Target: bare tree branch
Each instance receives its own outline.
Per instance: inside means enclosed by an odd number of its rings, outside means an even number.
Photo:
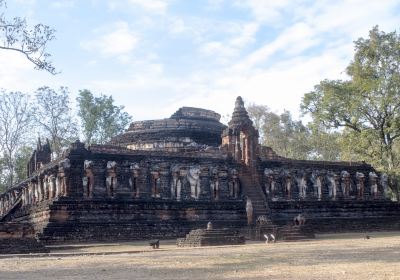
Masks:
[[[54,75],[58,73],[50,60],[51,55],[46,50],[47,44],[51,41],[55,39],[55,30],[44,24],[37,24],[33,27],[29,27],[25,18],[16,17],[10,20],[6,19],[5,12],[7,6],[5,0],[0,0],[0,49],[14,51],[24,54],[27,58],[30,61],[35,65],[35,69],[48,71],[50,73]]]

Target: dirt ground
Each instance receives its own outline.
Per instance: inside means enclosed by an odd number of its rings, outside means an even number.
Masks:
[[[400,279],[400,232],[385,232],[381,233],[369,233],[371,239],[365,239],[365,234],[348,234],[318,235],[316,240],[291,243],[283,243],[267,244],[251,242],[242,246],[233,246],[181,249],[175,247],[173,241],[161,241],[161,246],[159,250],[150,250],[144,242],[77,246],[72,246],[65,248],[52,248],[54,255],[43,257],[36,256],[28,257],[9,257],[0,259],[0,279],[28,279],[32,280],[59,279],[171,279],[315,279]]]

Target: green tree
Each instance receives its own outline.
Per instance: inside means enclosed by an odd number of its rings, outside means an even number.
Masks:
[[[2,193],[7,190],[8,185],[7,184],[7,170],[5,162],[5,158],[2,156],[0,156],[0,193]]]
[[[7,4],[5,0],[0,0],[0,49],[18,52],[22,54],[30,61],[34,64],[36,69],[49,71],[52,75],[58,73],[50,60],[51,55],[46,50],[48,43],[54,39],[55,30],[46,25],[40,23],[35,25],[32,27],[28,26],[26,18],[16,17],[9,19],[6,18],[6,12]]]
[[[28,96],[19,92],[5,92],[3,89],[0,93],[0,149],[3,163],[2,174],[4,177],[4,184],[8,187],[13,185],[17,181],[16,170],[16,156],[20,148],[27,142],[27,138],[32,124],[32,111],[30,102]]]
[[[124,106],[118,106],[114,105],[114,101],[111,95],[109,96],[104,95],[94,96],[90,91],[85,89],[80,91],[77,99],[78,107],[78,115],[80,119],[82,131],[86,143],[90,144],[94,143],[101,144],[107,143],[114,136],[124,131],[124,130],[131,121],[131,117],[128,113],[124,112]]]
[[[340,146],[338,141],[340,134],[334,131],[329,131],[324,128],[312,124],[304,125],[301,120],[293,120],[290,112],[286,111],[279,115],[270,111],[269,106],[262,105],[250,104],[247,108],[249,115],[253,121],[254,125],[259,131],[261,144],[272,148],[278,155],[290,158],[297,159],[324,160],[340,160]]]
[[[247,108],[250,118],[252,119],[255,126],[259,131],[261,144],[272,148],[278,155],[296,159],[307,159],[311,153],[311,147],[309,144],[308,140],[310,133],[307,127],[300,121],[294,121],[289,111],[286,111],[279,115],[270,111],[268,107],[264,105],[260,105],[250,104]]]
[[[337,131],[328,130],[323,127],[318,127],[311,123],[310,122],[307,126],[310,132],[309,138],[305,140],[312,148],[311,152],[308,157],[308,159],[316,160],[329,161],[335,161],[342,160],[342,153],[343,153],[340,140],[342,135]]]
[[[368,39],[361,38],[355,41],[355,55],[346,70],[350,80],[325,80],[316,85],[313,92],[304,95],[301,106],[304,113],[310,113],[314,123],[329,129],[337,129],[342,134],[341,143],[343,150],[342,158],[353,160],[365,160],[377,167],[389,173],[400,173],[400,164],[398,155],[400,131],[400,36],[395,32],[386,33],[379,30],[376,25],[369,33]]]
[[[276,120],[278,116],[270,111],[269,107],[265,105],[253,104],[249,104],[246,109],[248,112],[249,116],[252,120],[255,127],[259,132],[260,138],[260,143],[264,143],[265,142],[264,127],[265,129],[267,119],[272,116],[276,116]]]
[[[15,159],[15,164],[16,182],[20,182],[25,179],[26,179],[27,175],[27,164],[33,152],[33,148],[30,146],[24,146],[20,148],[16,154]]]
[[[52,147],[52,151],[57,157],[62,154],[62,150],[72,142],[77,139],[77,125],[72,113],[71,105],[68,88],[64,87],[60,87],[58,91],[55,90],[48,87],[41,87],[36,92],[36,96],[34,108],[34,115],[35,122],[38,126],[39,132],[40,134],[49,138]]]

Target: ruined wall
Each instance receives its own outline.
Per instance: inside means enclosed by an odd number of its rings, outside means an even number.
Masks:
[[[164,154],[156,152],[141,153],[122,148],[98,145],[86,149],[82,143],[76,142],[63,158],[44,167],[17,188],[21,199],[12,209],[4,210],[5,220],[32,224],[39,238],[47,242],[145,239],[153,237],[162,238],[170,238],[182,236],[195,227],[204,227],[209,220],[219,226],[230,227],[242,227],[245,222],[245,206],[239,190],[233,190],[238,187],[235,165],[217,157],[198,156],[168,153]],[[5,209],[11,204],[4,204]]]
[[[269,200],[273,201],[298,200],[317,200],[321,201],[330,200],[338,201],[343,200],[374,200],[387,199],[388,192],[387,177],[376,172],[370,165],[363,163],[335,162],[309,161],[291,160],[267,160],[262,162],[258,167],[258,172],[262,181],[263,190]]]
[[[258,168],[263,188],[271,214],[271,218],[276,225],[284,225],[292,223],[294,217],[301,213],[307,218],[307,224],[317,232],[336,232],[378,230],[400,230],[400,204],[389,200],[387,190],[387,176],[377,173],[371,166],[364,163],[334,162],[304,161],[283,159],[263,161]]]
[[[186,107],[182,107],[169,118],[154,120],[137,121],[132,123],[126,132],[113,138],[109,144],[125,147],[134,150],[154,150],[175,152],[187,147],[196,146],[201,146],[218,147],[221,143],[221,134],[225,126],[219,122],[220,115],[212,111],[198,108]]]
[[[292,221],[294,217],[301,213],[306,217],[307,224],[313,228],[316,233],[328,233],[358,231],[391,230],[400,230],[400,205],[394,202],[381,200],[375,201],[363,201],[351,200],[349,201],[277,201],[268,202],[273,214],[272,218],[277,225],[285,225]]]

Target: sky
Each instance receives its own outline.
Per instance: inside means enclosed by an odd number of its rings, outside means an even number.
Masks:
[[[63,86],[69,87],[73,100],[80,89],[89,89],[95,94],[113,95],[117,105],[123,105],[134,120],[153,119],[168,117],[180,107],[189,106],[214,110],[224,116],[231,113],[237,96],[242,96],[246,103],[255,103],[269,106],[276,114],[288,110],[298,118],[301,98],[323,79],[346,79],[345,70],[354,53],[354,40],[368,36],[368,31],[377,24],[384,32],[400,31],[400,0],[322,0],[316,1],[298,0],[87,0],[8,0],[7,17],[24,16],[30,24],[43,23],[56,29],[56,39],[47,45],[55,66],[61,73],[54,76],[46,72],[34,70],[33,65],[20,54],[10,51],[0,51],[0,87],[8,90],[32,93],[38,88],[45,85],[55,88]]]

